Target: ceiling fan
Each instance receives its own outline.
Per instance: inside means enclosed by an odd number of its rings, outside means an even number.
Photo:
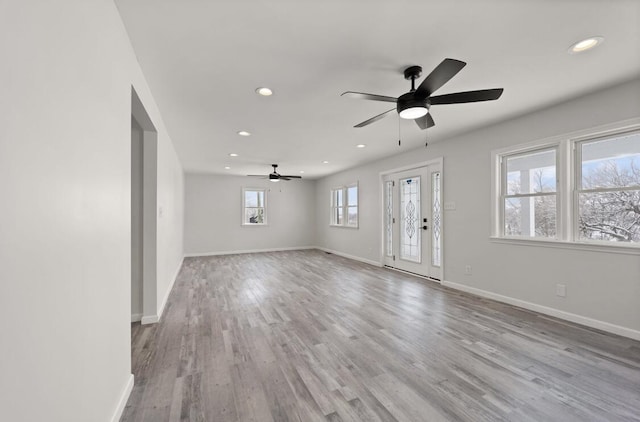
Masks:
[[[447,58],[440,63],[422,82],[416,89],[415,82],[422,74],[422,66],[410,66],[404,70],[404,78],[411,81],[411,90],[397,98],[386,96],[348,91],[340,95],[354,98],[396,103],[396,107],[353,126],[357,128],[366,126],[381,119],[393,110],[397,110],[400,117],[406,119],[413,119],[422,130],[436,125],[429,110],[432,105],[454,104],[496,100],[502,95],[503,89],[489,89],[454,93],[436,96],[431,96],[434,92],[446,83],[464,67],[466,63],[458,60]]]
[[[299,179],[303,178],[301,176],[289,175],[280,175],[277,171],[278,164],[272,164],[273,170],[273,172],[265,176],[266,175],[249,175],[247,176],[254,177],[261,177],[266,179],[267,178],[272,182],[278,182],[281,180],[285,180],[287,181],[293,179]]]

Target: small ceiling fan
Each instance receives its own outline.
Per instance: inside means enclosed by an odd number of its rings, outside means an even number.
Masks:
[[[280,175],[277,171],[278,164],[272,164],[273,170],[273,172],[265,176],[266,175],[247,175],[250,177],[261,177],[266,179],[267,178],[272,182],[278,182],[281,180],[285,180],[287,181],[293,179],[299,179],[303,178],[301,176],[289,175]]]
[[[422,74],[422,66],[412,66],[404,69],[404,78],[411,81],[411,90],[397,98],[386,96],[348,91],[340,95],[354,98],[396,103],[396,107],[373,117],[354,126],[360,128],[380,120],[393,110],[397,110],[400,117],[406,119],[413,119],[422,130],[436,125],[429,110],[432,105],[454,104],[475,102],[497,100],[502,94],[503,88],[460,92],[436,96],[431,95],[446,83],[464,67],[466,63],[458,60],[447,58],[440,63],[422,82],[416,89],[415,82]]]

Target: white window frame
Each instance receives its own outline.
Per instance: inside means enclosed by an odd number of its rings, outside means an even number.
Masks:
[[[580,242],[592,244],[618,244],[615,242],[601,240],[581,239],[579,231],[580,210],[579,205],[579,197],[581,193],[602,193],[615,191],[640,190],[639,186],[608,188],[582,189],[582,150],[581,145],[602,140],[609,139],[631,133],[640,133],[639,129],[614,132],[606,135],[585,137],[586,138],[572,140],[574,175],[572,186],[573,198],[572,196],[573,213],[572,218],[573,228],[573,237],[575,242]],[[640,245],[621,243],[631,247],[640,247]]]
[[[241,215],[241,225],[245,227],[266,226],[268,222],[268,208],[267,206],[268,202],[267,197],[268,189],[264,188],[260,188],[242,187],[242,195],[241,202],[242,200]],[[245,221],[246,213],[246,192],[263,192],[264,202],[262,208],[264,208],[264,214],[263,223],[249,223]],[[248,207],[251,208],[257,208],[255,207]]]
[[[359,186],[357,182],[346,185],[335,187],[330,190],[330,226],[334,227],[357,228],[359,227]],[[355,206],[348,206],[349,200],[348,193],[349,189],[355,187],[356,189],[357,200]],[[356,220],[355,224],[349,224],[348,214],[349,208],[356,208]],[[335,200],[337,191],[342,192],[342,206],[338,207]],[[336,221],[337,209],[342,208],[342,223],[337,223]]]
[[[344,222],[344,187],[340,186],[341,187],[335,187],[330,190],[330,223],[329,221],[330,226],[335,226],[339,227],[343,226]],[[338,208],[342,208],[343,212],[342,217],[343,215],[342,223],[338,223],[336,217]],[[338,192],[342,193],[343,197],[343,205],[338,207],[337,203],[336,198]]]
[[[542,246],[556,248],[577,249],[613,253],[640,255],[640,244],[580,239],[578,229],[578,177],[580,170],[576,151],[579,143],[623,134],[640,130],[640,117],[623,121],[528,143],[495,150],[491,152],[491,223],[490,238],[493,242],[515,244],[529,246]],[[502,166],[503,157],[544,149],[550,147],[557,147],[556,163],[556,176],[558,180],[556,194],[557,219],[556,224],[556,239],[533,237],[508,237],[504,235],[504,218],[502,206],[503,195],[502,176],[504,170]]]
[[[558,239],[562,228],[561,214],[562,206],[559,199],[560,179],[558,172],[560,165],[559,159],[560,153],[559,143],[555,143],[546,145],[523,149],[499,155],[500,164],[500,168],[499,172],[500,176],[500,223],[499,232],[501,237],[509,238],[536,239]],[[506,198],[527,198],[540,197],[542,196],[554,196],[556,199],[556,235],[552,238],[548,237],[530,236],[522,236],[506,235],[504,226],[505,208]],[[555,164],[556,182],[556,188],[554,192],[524,193],[507,195],[508,188],[506,175],[507,173],[507,159],[516,157],[545,151],[554,151],[556,160]]]

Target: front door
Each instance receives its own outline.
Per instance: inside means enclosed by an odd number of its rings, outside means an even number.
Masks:
[[[441,164],[437,163],[418,168],[385,175],[383,179],[384,205],[384,261],[386,266],[440,280],[442,279],[442,228],[441,195],[442,173]]]

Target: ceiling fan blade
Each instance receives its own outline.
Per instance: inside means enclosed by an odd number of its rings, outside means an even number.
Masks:
[[[351,98],[371,100],[389,102],[397,102],[397,98],[393,97],[379,95],[357,92],[347,91],[343,93],[342,92],[341,96],[347,96]]]
[[[281,178],[286,178],[288,180],[293,178],[297,179],[301,179],[302,177],[303,176],[291,175],[282,175]]]
[[[498,89],[491,89],[471,91],[448,94],[432,97],[429,100],[432,105],[453,104],[486,101],[497,100],[503,94],[503,88]]]
[[[389,113],[396,110],[396,108],[393,108],[373,117],[354,126],[354,128],[360,128],[375,122],[381,119],[387,115],[387,113]]]
[[[429,113],[424,116],[415,120],[415,121],[420,128],[424,130],[435,125],[435,123],[432,117],[431,118],[431,113]]]
[[[447,58],[440,63],[422,82],[415,92],[415,96],[419,98],[427,98],[459,72],[467,63],[458,60]]]

